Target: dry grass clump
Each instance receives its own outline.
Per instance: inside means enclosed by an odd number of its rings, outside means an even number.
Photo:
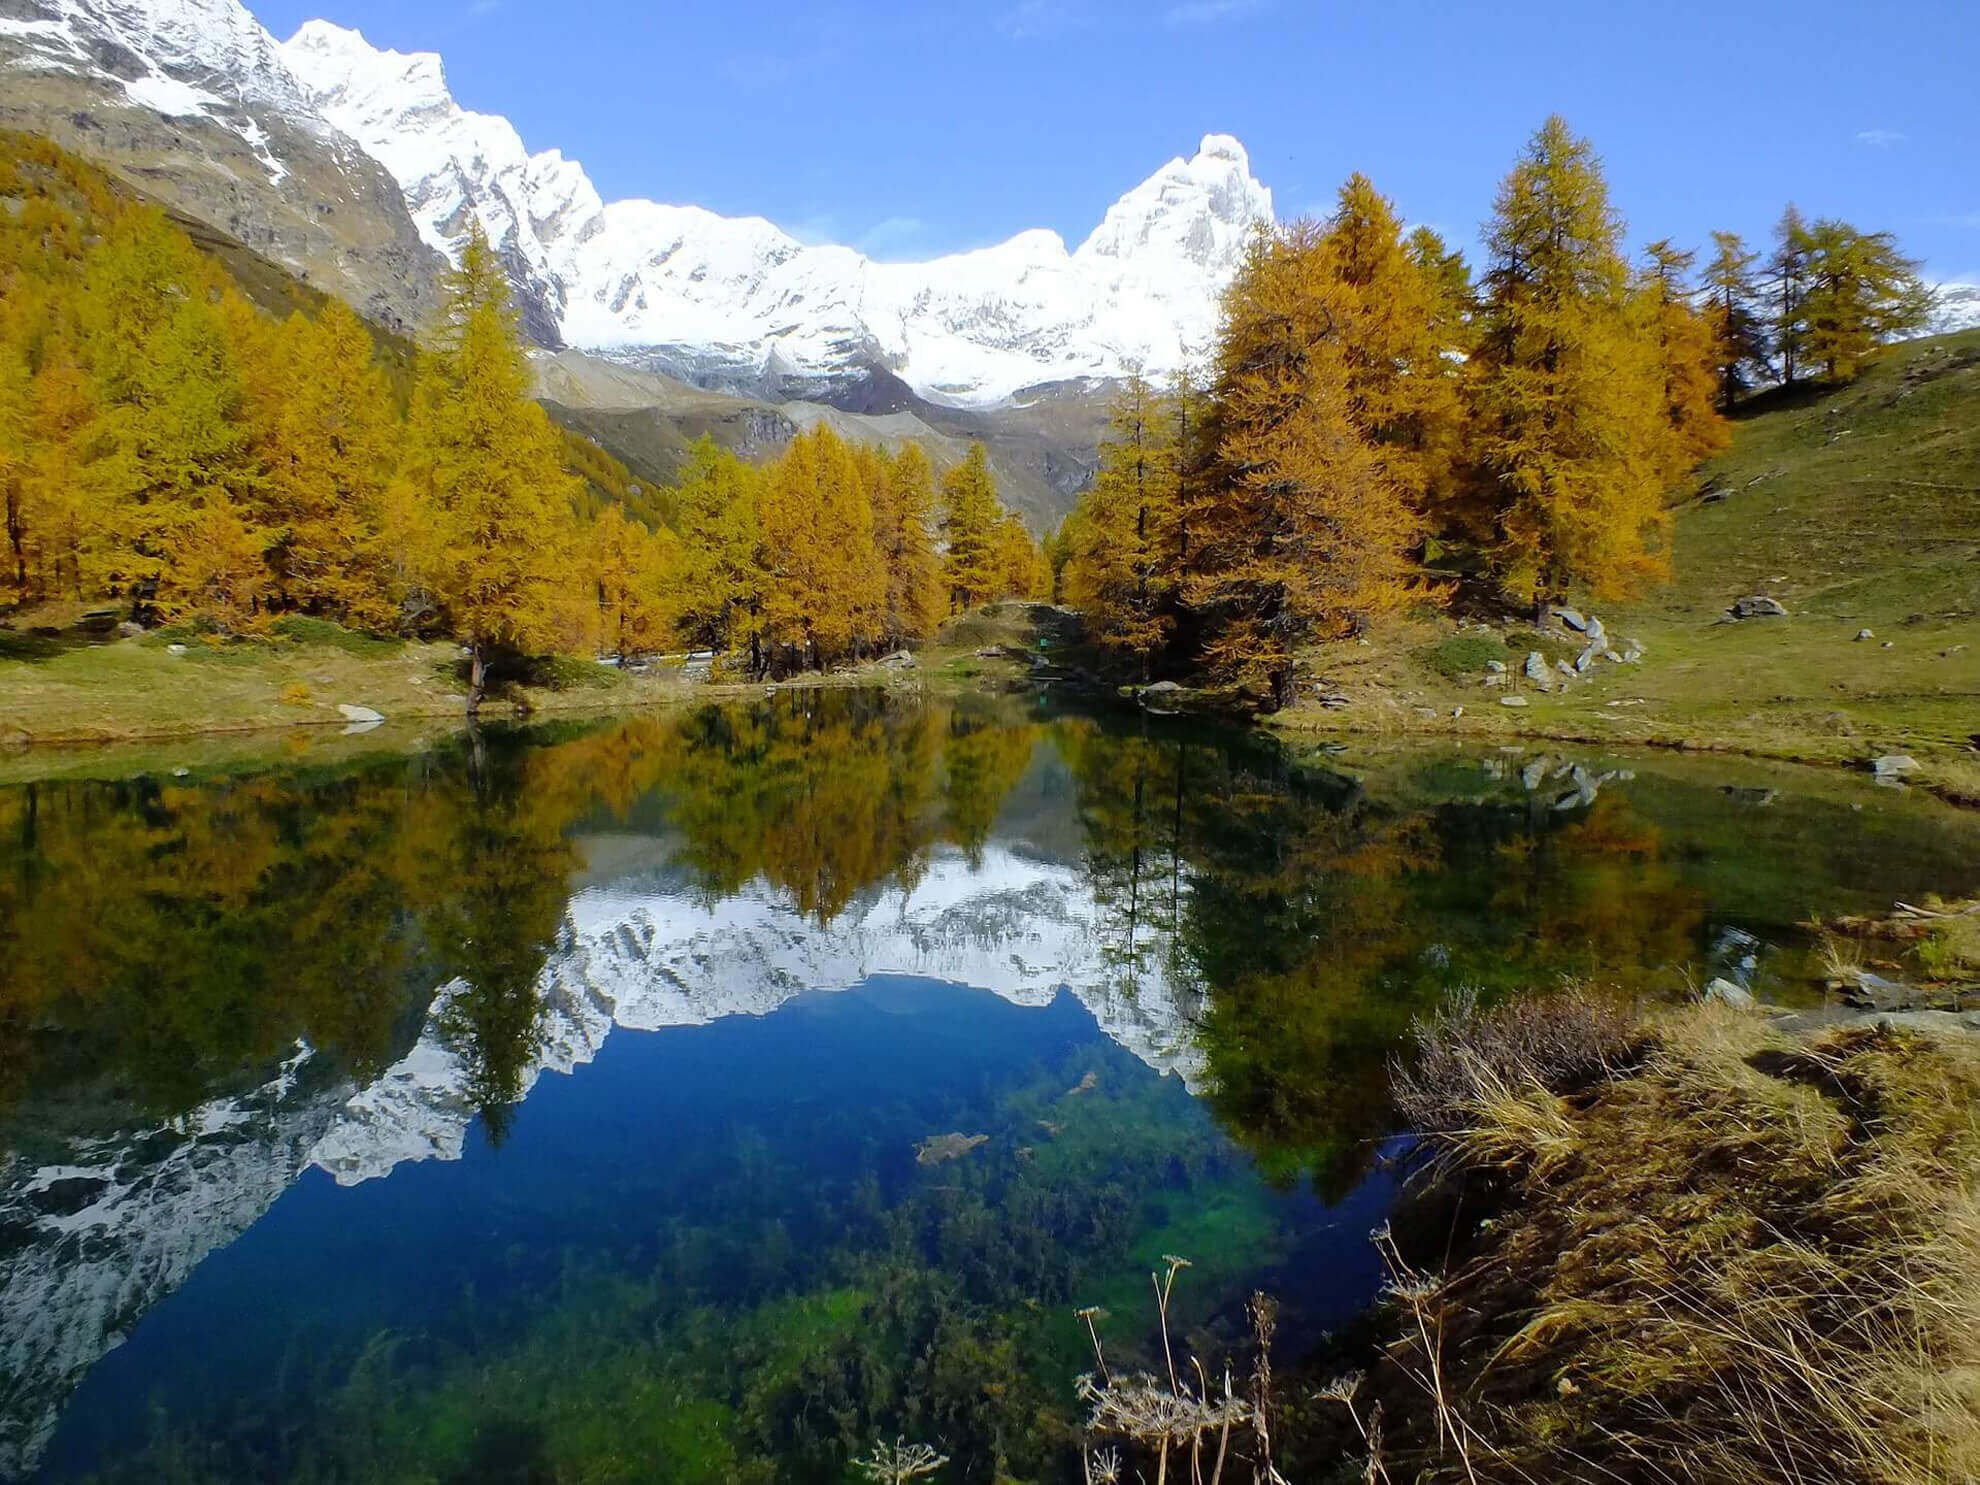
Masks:
[[[1459,989],[1432,1016],[1418,1018],[1412,1027],[1415,1055],[1392,1064],[1392,1086],[1400,1111],[1417,1129],[1442,1133],[1479,1132],[1482,1114],[1493,1108],[1509,1119],[1538,1118],[1542,1127],[1552,1127],[1551,1095],[1573,1092],[1630,1061],[1644,1039],[1638,1014],[1628,1002],[1606,992],[1571,984],[1554,993],[1515,999],[1481,1011],[1474,990]]]
[[[1425,1052],[1425,1067],[1450,1059],[1473,1080],[1438,1075],[1458,1100],[1439,1108],[1420,1072],[1409,1101],[1458,1170],[1488,1171],[1505,1198],[1441,1273],[1419,1271],[1387,1240],[1399,1328],[1376,1384],[1389,1397],[1389,1466],[1398,1478],[1544,1481],[1877,1482],[1888,1485],[1980,1479],[1980,1051],[1964,1036],[1940,1041],[1859,1024],[1804,1042],[1781,1037],[1751,1012],[1699,1005],[1623,1036],[1605,1019],[1569,1038],[1570,1048],[1635,1047],[1570,1102],[1502,1048],[1527,1015],[1450,1016],[1425,1030],[1452,1048]]]

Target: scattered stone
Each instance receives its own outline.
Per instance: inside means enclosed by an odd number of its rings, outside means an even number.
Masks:
[[[1523,708],[1529,705],[1527,697],[1515,695],[1500,698],[1500,704],[1505,707]]]
[[[1728,615],[1735,620],[1744,620],[1754,618],[1787,616],[1788,610],[1777,600],[1767,595],[1751,595],[1737,600],[1727,611]]]
[[[116,625],[116,632],[120,638],[141,638],[146,632],[144,626],[133,621],[126,620]]]
[[[1529,763],[1522,769],[1520,774],[1522,785],[1528,792],[1534,792],[1545,779],[1548,771],[1548,760],[1543,757]]]
[[[1575,666],[1564,660],[1556,661],[1556,668],[1563,677],[1568,680],[1574,679],[1578,673]]]
[[[1890,641],[1883,641],[1881,647],[1882,648],[1888,650],[1895,648],[1894,642]]]
[[[181,656],[187,653],[187,647],[181,643],[173,643],[166,647],[168,655]]]
[[[1140,694],[1144,696],[1158,696],[1173,695],[1181,692],[1184,688],[1178,683],[1172,680],[1164,680],[1155,682],[1143,687]]]
[[[1490,674],[1497,675],[1502,675],[1508,670],[1505,662],[1494,659],[1486,661],[1484,669]]]
[[[1855,637],[1857,642],[1861,642],[1871,640],[1875,638],[1873,631],[1866,627],[1859,629]]]
[[[963,1157],[990,1139],[987,1134],[968,1135],[960,1133],[927,1136],[916,1145],[916,1163],[925,1166],[934,1166]]]
[[[881,658],[875,663],[882,668],[901,670],[915,668],[917,661],[909,651],[902,649]]]
[[[1871,766],[1873,771],[1878,777],[1889,778],[1899,777],[1913,773],[1920,767],[1917,761],[1908,755],[1894,755],[1882,755],[1873,760]]]
[[[1524,663],[1524,675],[1543,690],[1551,690],[1553,683],[1552,673],[1545,657],[1540,651],[1535,650],[1529,653]]]
[[[1551,610],[1552,615],[1569,628],[1577,632],[1586,632],[1589,627],[1590,620],[1573,607],[1557,606]]]
[[[1601,652],[1601,648],[1596,642],[1591,642],[1583,650],[1574,662],[1573,668],[1576,672],[1585,674],[1593,665]]]
[[[1452,716],[1453,720],[1459,719],[1463,717],[1465,709],[1461,704],[1453,709]]]
[[[1487,687],[1501,687],[1507,683],[1503,665],[1499,672],[1485,674],[1481,683]]]
[[[1607,633],[1601,621],[1592,614],[1589,619],[1585,635],[1591,644],[1602,646],[1607,644]]]
[[[385,719],[383,714],[371,708],[346,704],[339,704],[337,710],[349,722],[356,724],[381,724]]]
[[[423,687],[426,683],[426,678],[423,676],[414,676],[409,678],[409,684],[415,687]]]
[[[173,769],[171,772],[173,778],[185,778],[190,776],[190,769],[186,767],[182,766]]]
[[[1628,664],[1636,664],[1641,662],[1647,653],[1646,649],[1640,641],[1634,638],[1625,639],[1622,655],[1622,662]]]
[[[1754,996],[1747,989],[1728,979],[1720,977],[1709,982],[1704,991],[1704,999],[1740,1009],[1752,1009],[1755,1004]]]

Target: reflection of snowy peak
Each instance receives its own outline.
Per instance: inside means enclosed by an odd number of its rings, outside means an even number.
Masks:
[[[385,1175],[404,1160],[459,1159],[475,1115],[462,1065],[437,1027],[459,985],[441,988],[416,1046],[364,1090],[308,1077],[313,1061],[305,1048],[267,1085],[243,1096],[217,1100],[171,1123],[76,1145],[60,1164],[0,1166],[0,1481],[27,1473],[48,1443],[67,1397],[91,1366],[212,1252],[250,1228],[311,1163],[346,1185]],[[876,973],[915,975],[981,987],[1017,1004],[1043,1006],[1068,985],[1110,1037],[1159,1071],[1176,1071],[1193,1084],[1203,1072],[1181,996],[1159,974],[1143,976],[1138,992],[1111,986],[1094,901],[1080,873],[989,846],[974,869],[955,851],[940,852],[912,887],[885,887],[827,924],[803,918],[762,884],[703,908],[680,893],[613,882],[583,890],[571,901],[561,939],[540,975],[544,1009],[539,1056],[523,1080],[526,1089],[544,1069],[567,1073],[592,1060],[615,1026],[652,1030],[769,1013],[804,991],[845,989]]]
[[[216,1101],[171,1124],[77,1145],[62,1164],[33,1169],[0,1167],[0,1479],[13,1479],[32,1467],[52,1435],[68,1394],[97,1360],[122,1340],[153,1303],[179,1286],[206,1255],[250,1228],[306,1167],[342,1096],[304,1087],[308,1052],[302,1052],[269,1084],[243,1097]]]
[[[1144,974],[1135,991],[1109,986],[1091,899],[1077,873],[992,847],[974,872],[957,853],[939,856],[912,889],[889,889],[825,925],[797,916],[768,889],[757,887],[703,909],[679,895],[645,894],[614,885],[585,891],[571,902],[564,940],[542,972],[545,1009],[540,1059],[524,1078],[526,1088],[543,1069],[566,1073],[592,1060],[614,1027],[642,1030],[702,1024],[728,1016],[767,1014],[802,992],[848,988],[878,973],[920,976],[985,988],[1016,1004],[1042,1006],[1068,986],[1112,1039],[1160,1072],[1178,1071],[1192,1086],[1203,1072],[1188,1016],[1162,975]],[[340,1183],[353,1184],[385,1174],[402,1160],[459,1158],[474,1111],[462,1092],[464,1072],[438,1029],[452,986],[437,1001],[414,1051],[351,1100],[313,1155]]]
[[[877,364],[934,399],[988,405],[1040,383],[1119,375],[1132,364],[1163,372],[1208,344],[1219,299],[1256,224],[1272,219],[1271,194],[1252,177],[1244,148],[1229,136],[1207,136],[1193,159],[1177,159],[1116,203],[1076,253],[1053,232],[1028,231],[994,247],[919,264],[874,262],[845,247],[804,245],[760,218],[727,219],[697,207],[638,201],[603,203],[580,166],[553,150],[531,155],[508,120],[463,110],[449,94],[439,56],[378,51],[355,32],[315,20],[284,45],[284,55],[322,112],[368,148],[396,177],[424,237],[443,251],[456,254],[476,216],[507,261],[535,333],[711,383],[754,389],[773,376],[830,379]]]

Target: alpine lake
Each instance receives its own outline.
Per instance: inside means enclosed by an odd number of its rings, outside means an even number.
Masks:
[[[1779,1004],[1822,1002],[1811,919],[1976,887],[1980,816],[1863,777],[1731,760],[1473,744],[1328,752],[1243,732],[1003,698],[951,703],[856,691],[785,692],[748,704],[395,743],[389,727],[327,762],[307,743],[262,761],[124,774],[110,755],[0,786],[0,1481],[841,1481],[878,1440],[930,1443],[953,1481],[1080,1479],[1078,1375],[1095,1366],[1085,1307],[1116,1367],[1160,1364],[1150,1274],[1185,1256],[1169,1321],[1180,1351],[1244,1366],[1251,1293],[1276,1297],[1281,1368],[1356,1320],[1384,1278],[1371,1240],[1401,1180],[1387,1072],[1413,1021],[1461,986],[1491,997],[1579,977],[1651,998],[1726,977]]]

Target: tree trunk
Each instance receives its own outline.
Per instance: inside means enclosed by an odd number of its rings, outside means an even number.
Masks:
[[[470,664],[469,687],[466,700],[466,715],[471,718],[477,716],[486,688],[486,660],[483,647],[478,642],[470,648]]]

